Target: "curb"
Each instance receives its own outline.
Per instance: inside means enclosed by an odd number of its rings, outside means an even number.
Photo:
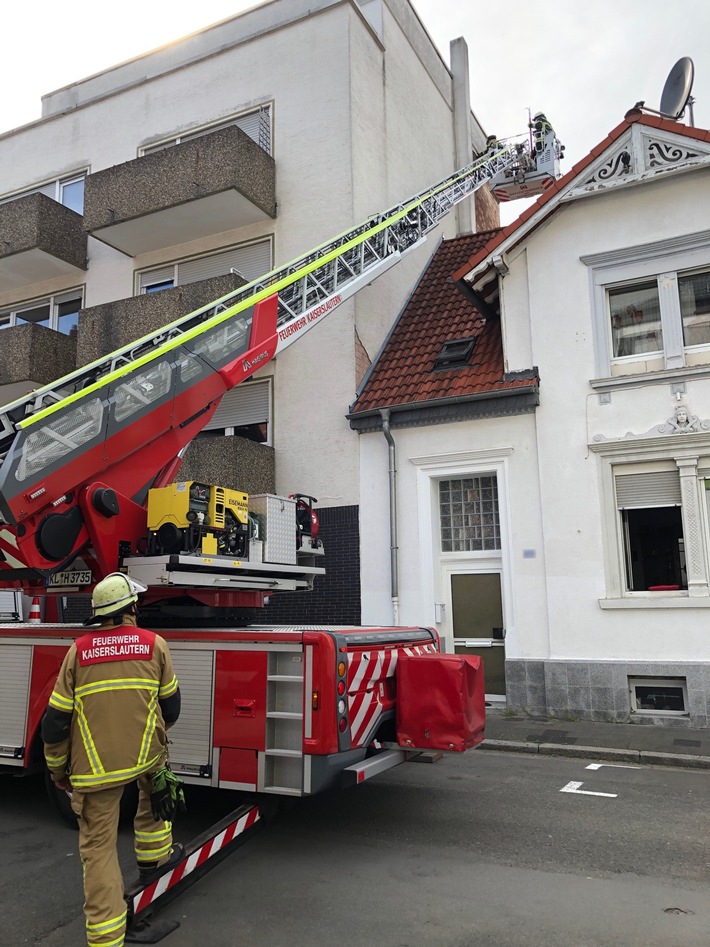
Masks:
[[[479,748],[491,750],[588,759],[602,759],[648,765],[655,765],[697,769],[710,769],[710,757],[705,756],[667,753],[634,749],[624,749],[600,747],[576,746],[564,744],[540,743],[506,740],[484,739]]]

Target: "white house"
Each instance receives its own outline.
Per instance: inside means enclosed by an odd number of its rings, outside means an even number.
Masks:
[[[637,720],[706,727],[710,710],[710,264],[710,132],[632,110],[608,136],[511,225],[485,235],[443,242],[403,311],[350,410],[351,426],[360,431],[363,622],[436,623],[448,650],[472,650],[484,655],[489,693],[504,695],[513,710],[604,720]],[[378,524],[391,522],[390,543],[377,541]]]

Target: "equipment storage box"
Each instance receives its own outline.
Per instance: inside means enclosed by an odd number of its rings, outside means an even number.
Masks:
[[[296,538],[297,534],[296,515],[296,500],[269,494],[249,495],[249,512],[257,515],[260,528],[259,538],[263,544],[263,562],[268,563],[297,565]]]
[[[412,655],[400,651],[396,670],[397,688],[397,742],[401,747],[463,752],[483,741],[485,718],[485,691],[482,658],[474,655],[448,655],[436,654]]]

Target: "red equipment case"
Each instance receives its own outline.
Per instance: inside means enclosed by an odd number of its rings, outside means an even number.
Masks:
[[[462,752],[475,746],[483,740],[485,720],[485,691],[482,661],[478,655],[412,655],[404,653],[400,655],[397,670],[397,741],[399,746]]]

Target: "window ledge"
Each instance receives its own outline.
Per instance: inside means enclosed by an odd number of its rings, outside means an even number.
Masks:
[[[687,367],[679,367],[628,375],[610,376],[603,378],[590,379],[590,385],[596,392],[603,392],[628,387],[638,387],[642,385],[656,384],[660,382],[671,383],[688,379],[705,379],[710,377],[710,365],[706,365]]]
[[[656,596],[652,597],[598,599],[600,609],[653,609],[696,608],[710,608],[710,597],[664,596]]]
[[[687,718],[690,716],[689,711],[672,711],[631,709],[630,713],[632,718],[635,717],[650,717],[654,718],[661,717],[669,718],[674,717],[683,717]]]

